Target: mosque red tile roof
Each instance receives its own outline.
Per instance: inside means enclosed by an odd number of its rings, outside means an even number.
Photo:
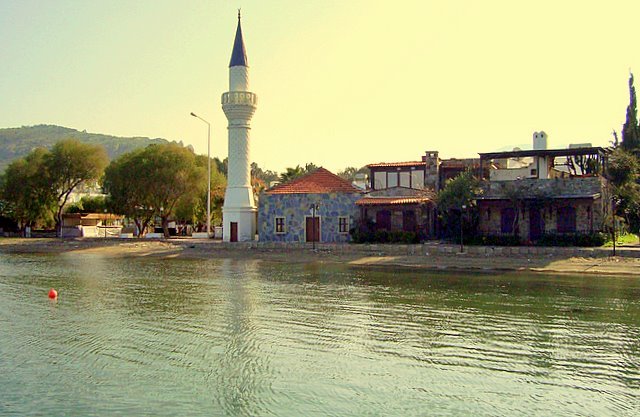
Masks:
[[[339,192],[350,193],[361,193],[362,191],[354,186],[348,181],[332,173],[326,169],[321,167],[314,171],[305,175],[285,183],[277,185],[265,192],[268,194],[319,194]]]

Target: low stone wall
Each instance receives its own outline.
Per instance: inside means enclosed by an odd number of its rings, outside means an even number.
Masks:
[[[459,245],[431,243],[409,245],[375,244],[337,244],[315,243],[316,251],[329,252],[335,252],[376,256],[457,256],[461,250]],[[484,246],[464,246],[464,256],[481,257],[565,258],[574,257],[607,257],[612,255],[612,248],[553,247],[518,246],[514,247]],[[222,247],[230,249],[256,249],[289,251],[302,250],[312,250],[312,243],[255,242],[241,242],[235,243],[221,242]],[[640,258],[640,248],[616,248],[616,256]]]

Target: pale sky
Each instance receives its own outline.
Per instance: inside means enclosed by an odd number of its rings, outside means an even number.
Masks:
[[[227,123],[220,105],[220,95],[228,89],[228,67],[236,26],[236,8],[242,7],[244,37],[250,68],[251,90],[258,95],[259,105],[252,122],[252,159],[264,168],[279,171],[310,161],[336,172],[347,166],[361,166],[368,163],[419,160],[426,150],[439,150],[442,157],[468,157],[531,142],[533,131],[546,130],[552,148],[585,142],[605,146],[612,138],[611,131],[622,127],[628,100],[628,70],[635,70],[640,91],[640,58],[638,21],[640,0],[596,2],[561,0],[514,1],[510,0],[406,1],[344,0],[305,1],[295,0],[212,0],[208,1],[148,0],[0,0],[0,128],[50,123],[109,135],[160,137],[193,145],[197,152],[206,154],[206,125],[188,114],[193,111],[212,123],[212,156],[227,156]]]

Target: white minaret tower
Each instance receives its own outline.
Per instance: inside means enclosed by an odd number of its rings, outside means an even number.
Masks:
[[[249,71],[246,53],[242,35],[240,19],[240,11],[238,11],[238,24],[229,69],[229,91],[222,94],[222,108],[228,120],[228,180],[223,209],[223,241],[249,241],[254,239],[256,232],[256,218],[257,208],[255,204],[250,175],[250,121],[255,111],[257,104],[257,96],[249,91]]]

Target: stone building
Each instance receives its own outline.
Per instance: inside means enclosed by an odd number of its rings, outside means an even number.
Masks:
[[[605,221],[611,209],[608,183],[603,174],[607,159],[607,152],[604,148],[587,146],[567,149],[540,149],[480,154],[482,167],[489,167],[489,176],[484,178],[482,192],[477,199],[479,214],[479,232],[486,236],[518,236],[522,242],[534,242],[547,235],[587,234],[606,230]]]
[[[311,173],[272,188],[266,191],[261,195],[258,215],[259,241],[286,242],[346,242],[350,240],[349,230],[354,225],[358,215],[358,210],[355,203],[361,196],[362,192],[347,181],[323,168],[319,168]]]

